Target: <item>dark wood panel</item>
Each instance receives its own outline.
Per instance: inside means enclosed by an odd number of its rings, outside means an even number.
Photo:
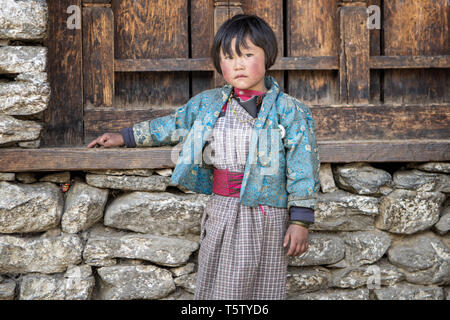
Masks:
[[[78,146],[83,144],[83,111],[82,82],[82,29],[69,29],[67,23],[68,16],[67,9],[69,6],[74,5],[81,7],[81,0],[48,1],[48,37],[44,42],[44,46],[48,47],[47,65],[48,78],[51,90],[51,94],[48,107],[43,113],[44,129],[42,133],[41,144],[42,147],[51,146]]]
[[[98,7],[85,7],[83,10],[83,85],[84,107],[112,106],[113,102],[114,88],[114,33],[113,29],[114,19],[112,10],[110,8]]]
[[[411,0],[407,1],[401,0],[384,1],[384,33],[385,37],[384,48],[384,56],[426,56],[449,55],[450,51],[449,18],[450,2],[446,0]],[[384,81],[384,102],[391,103],[437,103],[450,101],[450,70],[441,70],[431,69],[429,70],[386,70]]]
[[[177,152],[170,147],[161,147],[157,148],[56,148],[34,149],[4,148],[0,149],[0,167],[2,172],[67,171],[113,169],[148,169],[173,168],[172,152]],[[450,161],[450,140],[430,140],[426,141],[408,140],[381,140],[379,141],[369,141],[351,142],[347,141],[329,142],[318,142],[319,156],[322,163],[343,163],[364,161],[369,162],[411,162]]]
[[[338,56],[339,50],[339,33],[337,11],[339,0],[318,0],[314,1],[306,0],[287,0],[286,34],[287,40],[287,56],[292,57]],[[338,103],[338,73],[334,71],[290,71],[288,75],[287,93],[307,103],[314,104],[329,104]]]
[[[112,5],[115,21],[115,59],[156,59],[179,58],[189,58],[188,31],[188,14],[187,1],[143,0],[112,0]],[[155,105],[177,105],[185,103],[189,98],[189,72],[179,73],[125,73],[117,72],[115,76],[115,98],[114,102],[115,106],[136,107],[151,107]]]
[[[416,69],[423,68],[450,68],[450,55],[443,55],[439,56],[377,56],[371,57],[370,62],[370,68],[375,69]]]

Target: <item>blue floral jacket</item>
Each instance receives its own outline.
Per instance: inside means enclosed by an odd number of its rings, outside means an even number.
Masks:
[[[258,204],[284,208],[294,206],[314,209],[319,188],[319,170],[320,164],[315,135],[315,122],[309,109],[306,105],[291,96],[280,91],[278,83],[272,76],[265,76],[265,84],[268,89],[255,123],[250,142],[250,148],[240,192],[240,203],[255,208]],[[204,91],[193,97],[183,106],[170,115],[135,124],[132,128],[134,139],[137,147],[148,147],[178,144],[182,141],[182,149],[176,161],[176,165],[171,178],[171,184],[182,186],[197,193],[212,194],[213,171],[211,166],[205,165],[202,154],[206,143],[211,136],[212,130],[223,105],[227,102],[233,88],[228,84],[222,87]]]

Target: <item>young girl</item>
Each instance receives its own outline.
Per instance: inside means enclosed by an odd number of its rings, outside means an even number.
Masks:
[[[171,179],[171,184],[180,185],[199,193],[211,194],[202,218],[195,299],[285,299],[288,256],[297,256],[304,253],[308,246],[308,227],[314,220],[314,208],[319,187],[318,173],[320,164],[314,131],[315,123],[309,108],[303,103],[280,91],[278,84],[274,78],[266,75],[266,71],[273,65],[277,56],[277,46],[274,32],[264,20],[254,15],[236,15],[222,25],[215,36],[211,50],[215,67],[228,83],[223,87],[205,91],[195,96],[171,115],[136,124],[131,128],[122,129],[122,134],[107,133],[90,142],[88,148],[98,144],[106,147],[121,146],[134,147],[159,146],[184,142]]]

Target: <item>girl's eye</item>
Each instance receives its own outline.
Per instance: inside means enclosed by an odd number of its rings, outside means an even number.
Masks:
[[[245,55],[248,57],[250,57],[254,55],[250,53],[249,53]]]

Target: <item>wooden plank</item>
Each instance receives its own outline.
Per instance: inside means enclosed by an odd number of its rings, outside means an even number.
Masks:
[[[278,54],[278,58],[283,57],[284,55],[283,9],[283,1],[259,0],[242,0],[241,2],[244,13],[257,15],[266,21],[270,25],[274,32],[277,40]],[[283,68],[279,69],[272,67],[267,73],[275,78],[280,86],[280,90],[285,91],[284,76]]]
[[[421,104],[395,105],[379,105],[347,106],[343,105],[337,106],[309,106],[316,122],[316,135],[318,140],[325,141],[335,141],[372,140],[376,139],[380,140],[399,139],[450,139],[450,132],[449,128],[450,118],[450,105],[446,104],[440,105],[436,104],[422,105]]]
[[[338,0],[318,0],[314,1],[306,0],[286,0],[286,7],[287,16],[285,20],[286,28],[286,41],[287,45],[286,56],[291,57],[297,57],[338,56],[339,46],[338,38],[339,29],[337,28],[338,24],[337,10]],[[338,75],[337,71],[324,70],[314,71],[304,70],[306,71],[292,71],[288,72],[288,84],[285,84],[288,93],[293,96],[308,104],[333,104],[338,103]]]
[[[351,105],[335,105],[331,106],[315,105],[309,105],[317,124],[316,135],[319,141],[343,141],[362,140],[415,139],[450,139],[450,132],[448,124],[450,123],[450,105],[419,105],[365,105],[361,106]],[[89,110],[85,110],[85,128],[86,134],[91,139],[104,132],[119,132],[121,128],[128,127],[138,122],[169,114],[174,109],[158,108],[153,108],[149,110]]]
[[[450,54],[449,16],[450,4],[449,0],[391,0],[384,2],[383,14],[384,44],[384,50],[383,55],[390,56],[437,56]],[[450,101],[450,71],[443,69],[421,69],[417,70],[386,70],[383,87],[385,103],[441,103]]]
[[[340,82],[340,103],[361,104],[367,104],[370,96],[370,80],[369,57],[370,52],[369,33],[366,23],[367,19],[366,7],[357,5],[353,6],[339,7],[340,27],[340,68],[339,72]]]
[[[43,113],[44,129],[42,133],[41,143],[41,147],[56,146],[78,146],[83,144],[83,124],[82,67],[82,37],[81,20],[79,29],[68,29],[68,18],[76,13],[68,14],[67,10],[69,6],[74,5],[81,9],[81,0],[48,1],[48,36],[43,45],[48,48],[47,65],[49,82],[52,92],[50,98],[48,107]],[[77,18],[81,19],[81,15]]]
[[[380,13],[378,17],[380,24],[380,29],[372,28],[374,29],[369,29],[370,47],[370,61],[372,61],[372,56],[381,56],[381,0],[369,0],[366,7],[374,6],[378,6]],[[382,100],[381,94],[382,94],[381,84],[382,74],[382,70],[370,70],[370,103],[380,104]],[[377,18],[376,13],[378,12],[367,12],[370,14],[370,18],[374,17]]]
[[[214,67],[212,61],[209,57],[204,58],[196,58],[192,59],[186,58],[158,59],[116,59],[114,64],[115,66],[115,71],[120,72],[162,72],[185,71],[213,71]]]
[[[116,59],[114,64],[115,72],[162,72],[185,71],[215,71],[211,58],[200,58],[194,59],[175,58],[173,59]],[[338,57],[280,57],[270,69],[271,70],[338,70]]]
[[[83,10],[83,77],[84,87],[83,85],[84,103],[85,107],[112,106],[114,93],[114,19],[112,10],[110,8],[96,7],[85,7]]]
[[[172,152],[177,152],[171,147],[160,147],[156,148],[52,148],[34,149],[0,148],[0,172],[28,172],[51,171],[78,171],[110,169],[152,169],[171,168],[175,166],[172,160]],[[369,162],[411,162],[450,161],[450,140],[375,140],[373,141],[358,141],[352,142],[346,141],[324,142],[318,141],[319,156],[322,163],[340,163],[364,161]]]
[[[188,25],[188,14],[187,1],[181,0],[168,1],[162,0],[112,0],[112,8],[115,20],[115,45],[114,50],[116,59],[156,59],[189,58]],[[139,108],[165,105],[169,106],[182,105],[189,99],[189,72],[167,72],[163,73],[157,72],[139,72],[131,73],[115,72],[115,92],[114,105],[135,108]]]
[[[450,55],[442,55],[440,56],[374,56],[370,58],[370,68],[373,69],[416,69],[423,68],[450,68]]]
[[[210,59],[210,48],[212,44],[214,36],[214,0],[190,0],[190,24],[191,54],[190,58],[197,59]],[[213,80],[214,68],[212,63],[208,64],[204,63],[205,67],[207,64],[209,72],[197,72],[192,70],[191,97],[205,90],[213,88],[214,83]]]

